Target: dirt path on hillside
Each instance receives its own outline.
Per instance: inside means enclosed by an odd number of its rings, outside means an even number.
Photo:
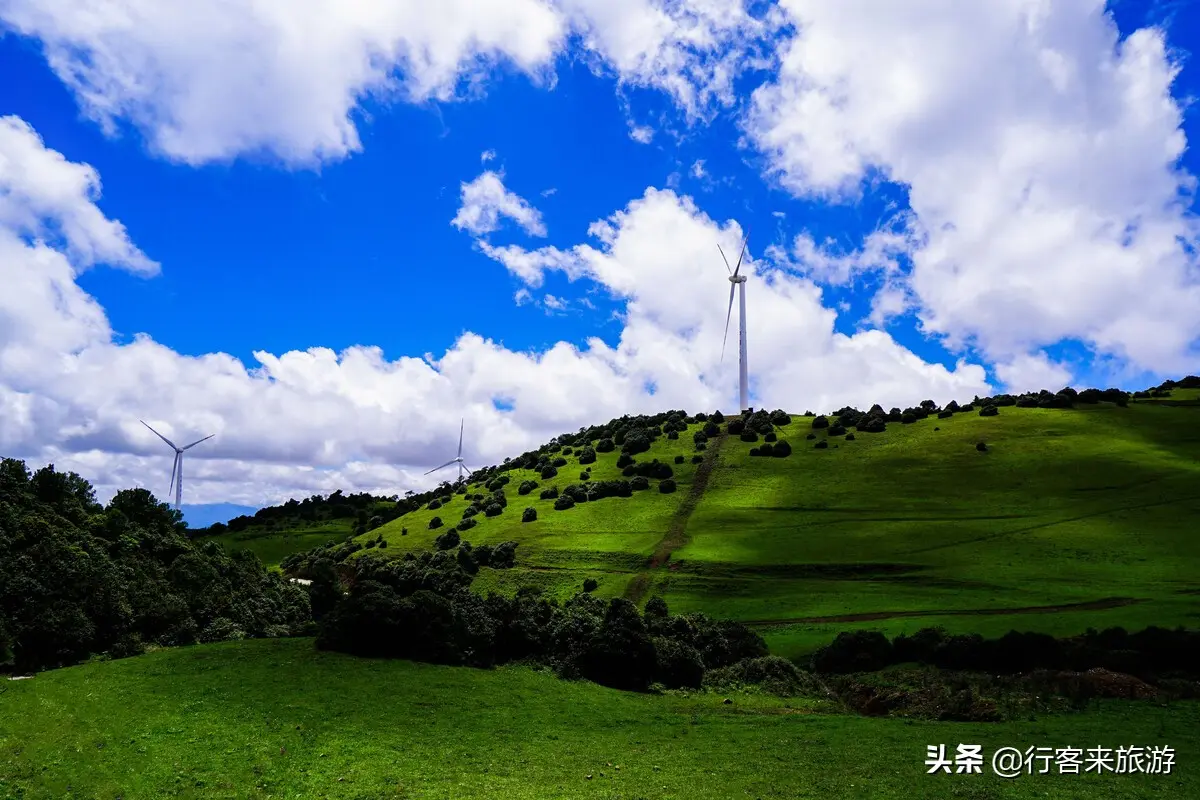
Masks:
[[[716,465],[721,447],[727,435],[723,430],[718,436],[709,438],[703,459],[697,467],[687,494],[671,521],[665,535],[658,543],[644,570],[629,581],[624,592],[624,597],[639,604],[648,591],[652,577],[651,572],[667,563],[673,552],[689,542],[686,529],[690,517],[707,488],[708,481]]]
[[[939,616],[975,616],[1048,613],[1088,610],[1104,610],[1126,606],[1146,601],[1144,599],[1117,597],[1111,597],[1098,600],[1071,604],[1008,608],[903,611],[887,611],[816,617],[745,621],[745,624],[756,627],[774,627],[793,624],[839,623],[869,621],[906,617]]]

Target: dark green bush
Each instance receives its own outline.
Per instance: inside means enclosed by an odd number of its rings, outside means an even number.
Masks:
[[[630,481],[631,488],[636,491],[648,489],[649,485],[649,482],[647,478],[643,476],[635,476]]]
[[[535,508],[531,507],[527,507],[522,514],[522,522],[527,523],[532,522],[537,520],[537,512]]]
[[[442,551],[452,549],[458,546],[461,540],[459,533],[455,530],[450,530],[437,536],[434,541],[434,547],[438,550]]]
[[[572,508],[575,506],[575,500],[570,495],[564,494],[557,498],[554,504],[554,510],[564,510]]]
[[[661,494],[673,493],[676,489],[676,482],[672,479],[668,478],[660,481],[658,487]]]
[[[820,415],[813,418],[811,426],[814,429],[819,429],[828,428],[830,423],[824,415]]]
[[[828,449],[828,444],[827,440],[820,440],[815,443],[814,448],[817,449]]]
[[[999,415],[998,407],[994,405],[986,405],[980,409],[979,416],[984,417],[989,417]]]
[[[594,591],[598,588],[598,581],[592,578],[586,578],[583,584],[583,591],[586,593],[590,593]]]
[[[548,465],[542,469],[539,476],[544,480],[548,480],[556,477],[558,473],[557,468],[552,465]]]
[[[544,500],[549,500],[557,498],[559,495],[558,487],[552,486],[545,489],[540,492],[540,498]]]
[[[428,524],[429,529],[436,529],[442,526],[443,522],[441,518],[437,516],[433,516],[430,520]]]
[[[682,455],[676,455],[674,459],[674,464],[681,464],[685,463],[685,457]]]

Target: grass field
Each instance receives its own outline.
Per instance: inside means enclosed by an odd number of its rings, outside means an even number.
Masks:
[[[1186,798],[1200,795],[1200,702],[1178,703],[1169,708],[1135,701],[1109,701],[1086,713],[993,724],[918,722],[845,716],[810,702],[737,694],[727,706],[717,694],[639,696],[515,667],[488,671],[361,659],[315,651],[310,640],[257,640],[159,651],[139,657],[45,672],[28,681],[7,682],[0,697],[0,799],[99,798],[131,800],[158,798],[539,798],[969,798],[980,800],[1031,798]],[[925,775],[925,746],[937,744],[982,744],[987,755],[999,747],[1167,745],[1176,749],[1176,766],[1170,775],[1024,775],[1008,781],[993,775]]]
[[[292,529],[281,532],[268,529],[252,528],[236,533],[227,533],[210,538],[222,545],[227,550],[249,550],[255,553],[266,567],[276,568],[287,555],[321,546],[330,541],[342,541],[351,535],[353,520],[339,519],[311,524],[307,527]]]
[[[694,611],[755,622],[778,654],[799,658],[847,628],[870,627],[894,634],[939,624],[952,631],[999,635],[1014,628],[1064,635],[1107,626],[1197,625],[1200,620],[1200,454],[1200,407],[1195,392],[1177,390],[1171,398],[1119,407],[1106,403],[1067,410],[1004,408],[996,418],[969,413],[907,425],[891,424],[883,434],[857,433],[855,442],[817,432],[831,447],[818,451],[807,438],[812,420],[799,416],[779,433],[795,447],[790,458],[751,458],[750,445],[730,436],[710,444],[711,473],[703,492],[693,492],[692,429],[673,442],[661,438],[641,460],[685,455],[687,463],[674,466],[679,490],[666,496],[651,489],[627,499],[611,498],[557,512],[537,491],[579,481],[575,457],[548,482],[524,470],[510,472],[509,509],[464,534],[473,544],[519,540],[518,569],[501,573],[483,569],[477,588],[510,591],[533,584],[560,598],[575,592],[587,576],[598,579],[600,596],[662,594],[674,611]],[[429,548],[439,531],[427,529],[433,515],[453,526],[468,502],[459,496],[441,509],[415,511],[380,528],[392,554]],[[591,472],[595,480],[619,477],[614,453],[600,454]],[[538,479],[540,489],[518,498],[515,488],[525,479]],[[526,505],[538,509],[539,521],[522,525],[519,514]]]

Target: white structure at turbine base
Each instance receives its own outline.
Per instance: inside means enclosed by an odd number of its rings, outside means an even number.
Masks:
[[[424,474],[427,475],[450,466],[457,464],[459,472],[459,481],[465,476],[470,476],[473,472],[465,467],[464,461],[462,457],[463,439],[463,432],[465,423],[465,419],[460,422],[460,437],[458,445],[457,457],[440,466],[433,468]]]
[[[182,493],[183,467],[183,453],[187,450],[208,439],[212,438],[215,434],[207,436],[181,448],[168,439],[143,421],[139,421],[172,448],[175,453],[168,495],[174,489],[174,507],[176,511],[180,509]]]
[[[732,311],[735,290],[738,294],[739,304],[739,399],[741,411],[746,411],[749,407],[747,343],[747,331],[745,285],[748,277],[739,271],[743,259],[748,238],[747,233],[736,267],[731,270],[719,244],[718,248],[726,265],[731,285],[721,360],[723,361]]]

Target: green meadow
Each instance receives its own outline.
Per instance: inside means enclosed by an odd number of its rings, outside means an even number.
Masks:
[[[601,584],[596,594],[641,599],[660,593],[675,612],[696,611],[755,623],[778,654],[800,658],[847,628],[867,627],[895,634],[938,624],[950,631],[998,635],[1014,628],[1069,636],[1092,627],[1196,626],[1200,616],[1200,432],[1196,390],[1175,390],[1170,401],[1135,401],[1124,409],[1108,403],[1065,409],[1003,407],[995,418],[969,413],[891,425],[878,434],[856,432],[853,442],[811,428],[812,418],[797,416],[777,433],[794,447],[788,458],[750,457],[751,444],[727,435],[708,443],[706,481],[698,488],[691,427],[676,440],[658,439],[640,461],[656,458],[672,464],[679,490],[667,495],[651,489],[556,511],[539,490],[580,481],[576,456],[549,481],[528,470],[509,471],[507,510],[462,534],[474,544],[520,541],[516,570],[483,570],[476,588],[509,592],[530,584],[561,598],[574,593],[589,576]],[[384,536],[391,554],[428,549],[437,535],[457,523],[469,501],[459,495],[439,509],[414,511],[360,538]],[[618,479],[617,452],[600,453],[591,471],[592,480]],[[536,480],[540,487],[522,498],[515,490],[523,480]],[[524,507],[537,509],[537,522],[521,523]],[[446,527],[429,529],[435,515]],[[812,446],[827,438],[827,450]]]
[[[1012,723],[946,723],[851,716],[815,702],[746,695],[681,694],[650,695],[621,692],[520,667],[481,670],[362,659],[315,651],[309,639],[230,642],[157,651],[133,658],[59,669],[6,685],[0,700],[0,799],[296,798],[365,799],[552,798],[714,798],[972,798],[976,800],[1035,798],[1186,798],[1200,795],[1200,702],[1177,703],[1171,709],[1141,701],[1105,701],[1083,714],[1053,715]],[[1033,774],[1007,780],[990,773],[926,775],[926,745],[981,744],[987,757],[999,747],[1172,746],[1177,760],[1170,774]]]

